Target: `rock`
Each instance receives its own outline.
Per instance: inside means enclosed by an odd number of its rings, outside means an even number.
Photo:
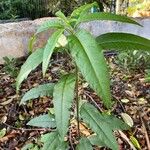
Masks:
[[[0,63],[3,63],[3,57],[8,56],[16,57],[16,58],[24,56],[28,53],[28,43],[30,38],[36,31],[39,25],[40,25],[45,21],[50,19],[54,19],[55,18],[46,17],[48,18],[35,19],[37,20],[29,21],[25,21],[10,23],[0,24]],[[126,32],[136,34],[150,39],[150,29],[149,31],[150,23],[150,18],[139,19],[139,18],[136,20],[144,26],[143,28],[139,26],[129,24],[113,22],[109,21],[94,21],[82,24],[81,27],[86,29],[92,33],[95,36],[109,32],[115,32],[113,31],[120,32]],[[44,46],[46,41],[51,34],[52,34],[53,30],[50,30],[39,34],[37,42],[35,43],[34,50],[38,47],[42,47]]]
[[[40,25],[45,21],[49,19],[54,19],[52,18],[43,18],[41,19],[37,19],[33,21],[23,21],[19,22],[11,23],[0,24],[0,63],[3,63],[3,57],[8,56],[14,57],[16,58],[24,56],[28,53],[28,45],[30,37],[33,36],[37,29],[39,25]],[[43,47],[45,43],[45,42],[52,33],[54,31],[50,30],[48,31],[43,33],[39,33],[37,42],[35,44],[34,49],[38,47]]]
[[[146,38],[150,39],[150,28],[149,30],[150,24],[150,18],[138,18],[134,19],[136,18],[133,19],[140,23],[140,24],[144,26],[143,27],[136,25],[124,23],[109,21],[94,21],[85,23],[81,25],[81,27],[86,29],[91,32],[94,36],[96,36],[109,32],[123,32],[135,34]]]

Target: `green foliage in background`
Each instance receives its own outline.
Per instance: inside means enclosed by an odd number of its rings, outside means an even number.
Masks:
[[[129,7],[127,9],[127,13],[131,16],[137,11],[150,11],[150,1],[148,0],[130,0],[129,3]]]
[[[38,29],[34,36],[37,36],[41,32],[51,29],[55,29],[55,31],[49,38],[44,48],[38,49],[30,55],[22,67],[16,81],[17,81],[16,86],[18,92],[21,84],[27,77],[29,73],[42,63],[42,68],[43,76],[45,76],[50,63],[51,57],[57,47],[72,59],[69,63],[73,68],[67,71],[64,75],[60,76],[58,82],[54,84],[52,83],[40,85],[36,88],[29,90],[21,100],[21,104],[25,104],[29,100],[35,99],[38,96],[49,96],[53,97],[54,111],[54,115],[48,113],[30,120],[28,124],[29,125],[41,127],[56,128],[53,132],[48,133],[41,136],[41,141],[43,145],[42,150],[69,150],[69,141],[67,137],[69,130],[70,122],[72,118],[76,118],[77,122],[77,134],[79,143],[75,149],[80,150],[87,149],[87,145],[90,150],[93,145],[104,147],[108,147],[114,150],[118,150],[119,148],[115,137],[113,133],[116,130],[128,130],[129,126],[119,119],[109,113],[99,112],[98,109],[87,101],[79,101],[78,84],[82,82],[81,78],[83,77],[94,91],[95,91],[102,101],[106,109],[112,108],[112,104],[109,73],[107,63],[103,51],[107,49],[115,49],[119,51],[126,49],[133,51],[134,50],[139,50],[150,51],[150,40],[135,35],[124,33],[109,33],[101,35],[96,38],[86,30],[80,28],[80,23],[96,20],[103,20],[116,21],[133,24],[139,26],[140,24],[131,19],[124,16],[101,12],[91,13],[90,9],[94,6],[97,6],[97,3],[93,3],[84,5],[76,9],[67,18],[60,10],[56,14],[56,18],[45,22]],[[88,128],[90,128],[93,134],[93,137],[86,137],[80,134],[80,129],[79,124],[84,122]],[[72,113],[71,108],[75,108],[74,113]],[[82,76],[78,77],[80,73]],[[73,103],[75,99],[76,103]]]
[[[45,8],[45,3],[43,1],[39,0],[0,0],[0,19],[4,20],[8,19],[25,18],[29,18],[33,19],[38,18],[45,16],[49,15],[48,14],[48,9]]]
[[[97,11],[110,11],[115,12],[116,2],[117,1],[105,0],[70,0],[72,1],[68,0],[0,0],[0,19],[4,20],[8,19],[25,18],[29,18],[33,19],[42,17],[51,16],[55,16],[55,13],[60,10],[66,15],[70,15],[72,11],[78,7],[88,3],[97,2],[98,4],[96,12]],[[150,2],[146,0],[130,0],[129,3],[129,7],[127,8],[124,6],[120,6],[126,8],[122,8],[127,10],[128,15],[132,16],[133,13],[138,10],[150,10]]]
[[[8,19],[25,18],[29,18],[33,19],[42,17],[51,16],[55,16],[55,13],[60,10],[66,15],[70,15],[73,10],[78,7],[84,4],[85,4],[97,1],[96,2],[98,3],[97,9],[101,11],[104,11],[104,6],[109,7],[111,6],[110,0],[107,0],[103,3],[102,3],[98,0],[58,0],[0,0],[0,19],[4,20]]]
[[[70,0],[66,1],[68,0],[52,0],[49,4],[49,11],[53,14],[54,14],[58,11],[60,10],[66,15],[70,15],[75,8],[76,10],[76,8],[85,4],[91,3],[96,1],[98,3],[98,7],[100,11],[103,11],[103,4],[98,0],[74,0],[68,1]]]
[[[150,82],[150,69],[147,69],[146,72],[145,78],[146,82]]]
[[[146,52],[143,52],[135,50],[133,51],[128,51],[120,52],[117,57],[116,60],[117,64],[118,64],[124,69],[129,72],[135,71],[138,70],[150,69],[150,52],[144,51]]]
[[[18,13],[16,7],[15,8],[14,4],[16,5],[17,2],[19,2],[14,0],[14,1],[13,5],[11,1],[12,0],[0,0],[0,19],[14,19],[18,17]]]
[[[4,62],[4,69],[3,67],[4,72],[7,72],[5,73],[11,76],[11,77],[16,78],[18,74],[19,70],[17,66],[18,66],[19,62],[18,63],[17,59],[13,58],[5,57],[3,58]]]

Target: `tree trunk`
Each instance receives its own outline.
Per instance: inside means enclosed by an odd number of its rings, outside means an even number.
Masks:
[[[116,0],[116,14],[120,14],[121,12],[121,7],[123,0]]]

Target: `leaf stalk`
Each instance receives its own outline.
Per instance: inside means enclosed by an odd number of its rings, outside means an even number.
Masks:
[[[76,77],[76,94],[75,98],[76,102],[76,112],[77,126],[77,133],[79,139],[80,137],[80,127],[79,122],[80,124],[79,119],[79,101],[78,88],[78,83],[79,79],[78,74],[78,68],[77,65],[75,69],[77,70],[75,71]]]

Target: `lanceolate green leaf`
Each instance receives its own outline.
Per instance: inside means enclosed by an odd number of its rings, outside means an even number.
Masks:
[[[75,76],[73,74],[69,74],[64,76],[63,76],[61,80],[55,85],[54,90],[53,98],[54,106],[55,115],[57,128],[60,135],[63,140],[65,135],[66,135],[68,128],[69,119],[70,115],[70,110],[72,103],[74,95],[75,81]]]
[[[78,24],[84,22],[92,21],[97,20],[105,20],[112,21],[116,21],[120,22],[133,24],[141,26],[139,23],[125,16],[118,15],[110,13],[100,12],[96,12],[98,13],[91,13],[80,16],[80,18],[78,20],[76,24]]]
[[[97,37],[96,40],[98,43],[102,48],[108,50],[106,49],[115,50],[141,50],[150,51],[150,40],[147,39],[133,34],[125,33],[105,33],[107,34],[103,34]]]
[[[28,125],[37,127],[48,128],[55,128],[56,127],[56,123],[55,120],[54,115],[47,114],[45,115],[41,115],[30,120],[27,124]]]
[[[90,128],[98,135],[99,140],[103,142],[108,147],[114,150],[118,150],[118,146],[114,136],[113,135],[112,128],[111,130],[110,124],[109,124],[106,122],[105,121],[101,115],[95,107],[90,104],[86,103],[85,103],[81,106],[80,113],[81,117],[85,123],[87,123]]]
[[[89,140],[90,139],[88,139],[84,137],[82,138],[81,138],[78,145],[77,146],[76,150],[93,150],[92,146]]]
[[[59,29],[64,28],[63,24],[61,20],[57,18],[53,19],[51,19],[43,23],[37,30],[36,34],[37,34],[46,30],[51,29],[57,29],[55,28]]]
[[[126,123],[119,119],[114,116],[105,114],[100,114],[100,116],[99,116],[101,120],[101,122],[104,122],[109,125],[109,128],[114,131],[117,130],[128,130],[130,128]],[[100,139],[99,139],[98,135],[92,135],[87,138],[90,140],[90,141],[92,145],[96,145],[98,146],[105,147],[107,146],[105,142]]]
[[[45,143],[44,144],[42,148],[42,150],[56,150],[56,149],[60,143],[59,138],[58,132],[51,132],[53,133],[48,133],[44,135],[42,135],[41,140],[41,142]]]
[[[53,95],[53,91],[54,85],[53,83],[50,83],[46,84],[40,85],[37,87],[33,88],[27,92],[25,94],[21,100],[20,104],[24,103],[29,100],[44,96],[52,96]]]
[[[20,149],[22,150],[26,150],[33,149],[34,148],[34,144],[30,143],[26,144]]]
[[[101,120],[103,120],[107,123],[106,124],[110,125],[109,126],[113,131],[118,130],[126,130],[130,129],[130,125],[129,127],[126,123],[112,115],[102,114],[101,115]]]
[[[56,150],[69,150],[69,146],[68,142],[63,142],[65,141],[61,142],[61,140]]]
[[[90,135],[88,138],[91,144],[94,145],[102,147],[107,147],[107,146],[104,142],[99,139],[98,135]]]
[[[57,42],[59,38],[62,34],[64,30],[63,29],[59,29],[61,30],[58,30],[52,34],[53,35],[49,38],[47,43],[44,49],[43,57],[43,61],[42,66],[43,74],[44,76],[48,67],[49,61],[53,52]]]
[[[41,142],[45,143],[44,144],[42,150],[68,150],[69,148],[68,142],[60,141],[60,138],[58,132],[56,131],[57,132],[48,133],[44,135],[42,135],[41,140]]]
[[[103,100],[106,107],[110,107],[111,105],[111,97],[110,88],[109,75],[105,59],[100,47],[97,44],[94,38],[92,35],[84,30],[80,30],[80,31],[76,33],[76,36],[71,36],[69,37],[70,41],[70,44],[71,54],[75,60],[77,65],[79,68],[82,74],[90,85],[97,93],[102,99]]]
[[[42,61],[43,55],[43,49],[38,49],[30,55],[26,61],[22,66],[19,74],[16,81],[16,88],[18,92],[20,85],[24,79],[26,79],[30,72],[36,68]]]

